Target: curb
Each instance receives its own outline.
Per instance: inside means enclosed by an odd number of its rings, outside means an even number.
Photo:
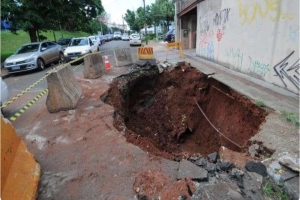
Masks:
[[[5,75],[1,75],[1,76],[3,80],[7,78],[12,76],[12,74],[3,74]]]

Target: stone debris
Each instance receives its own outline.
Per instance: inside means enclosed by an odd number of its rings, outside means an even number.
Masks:
[[[292,200],[299,200],[299,176],[288,180],[284,183],[284,189],[285,191],[289,196]]]
[[[251,144],[253,145],[249,146],[248,151],[252,158],[253,157],[258,157],[259,155],[260,146],[257,144]]]
[[[207,159],[203,158],[201,158],[195,162],[196,165],[201,167],[205,167],[206,166],[208,162]]]
[[[280,164],[285,166],[286,167],[287,167],[295,171],[300,172],[300,159],[296,157],[294,157],[288,153],[287,152],[282,155],[282,156],[278,158]]]
[[[209,161],[209,162],[216,163],[218,158],[218,154],[219,153],[215,152],[213,153],[212,153],[208,155],[207,156],[207,157]]]
[[[240,190],[235,184],[229,183],[219,182],[213,185],[202,185],[199,187],[198,187],[196,191],[191,198],[191,200],[200,200],[204,199],[221,200],[228,199],[235,200],[239,200],[244,199],[242,195],[241,194]]]
[[[193,180],[205,181],[208,179],[208,175],[207,171],[202,168],[200,168],[196,165],[187,160],[182,160],[180,163],[178,172],[177,179],[191,178]]]
[[[233,163],[227,162],[219,162],[221,163],[217,163],[217,165],[220,169],[220,170],[224,171],[228,171],[234,167],[232,164]]]
[[[267,170],[265,165],[260,162],[248,161],[250,162],[247,162],[245,166],[246,170],[248,170],[250,172],[255,172],[263,176],[263,177],[267,176]]]
[[[264,161],[264,163],[267,167],[267,172],[268,174],[273,180],[277,185],[284,185],[284,182],[294,177],[300,176],[299,175],[299,173],[295,172],[284,166],[280,164],[278,160],[273,159],[269,159],[269,160]]]

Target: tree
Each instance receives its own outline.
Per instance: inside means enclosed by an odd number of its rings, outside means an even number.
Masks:
[[[31,42],[37,41],[37,35],[40,30],[58,29],[60,25],[70,30],[78,30],[84,27],[86,27],[86,23],[93,18],[97,16],[97,12],[104,10],[102,5],[101,0],[50,0],[46,1],[38,0],[2,0],[1,7],[1,17],[11,22],[13,26],[24,30],[28,32],[30,37]]]
[[[160,8],[162,13],[163,13],[164,17],[161,19],[163,20],[167,23],[163,24],[167,27],[167,30],[169,30],[170,21],[173,21],[175,13],[175,4],[174,6],[175,0],[157,0],[155,3],[156,5],[157,3]]]

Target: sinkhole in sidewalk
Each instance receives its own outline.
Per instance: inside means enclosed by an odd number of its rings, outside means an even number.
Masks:
[[[182,63],[177,66],[162,73],[159,73],[157,67],[146,69],[137,70],[131,73],[115,78],[107,92],[100,97],[103,101],[113,106],[115,110],[114,117],[114,125],[119,131],[124,130],[127,141],[154,155],[160,156],[169,159],[182,158],[199,153],[203,155],[218,151],[221,145],[233,150],[242,152],[246,149],[249,139],[257,133],[261,124],[265,121],[267,111],[259,107],[249,99],[220,82],[192,67],[186,63]]]

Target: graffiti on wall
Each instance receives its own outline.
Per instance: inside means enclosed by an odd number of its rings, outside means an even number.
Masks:
[[[200,56],[205,57],[210,60],[214,60],[215,59],[215,55],[214,44],[212,40],[210,40],[207,44],[206,46],[202,47],[199,48],[199,50]]]
[[[265,64],[260,62],[257,60],[251,59],[253,58],[249,56],[249,61],[248,70],[252,73],[256,74],[256,75],[264,77],[270,70],[270,68],[269,64]]]
[[[291,83],[299,90],[300,85],[299,74],[299,69],[300,63],[299,65],[299,60],[298,58],[295,62],[291,61],[290,57],[294,54],[294,51],[293,51],[281,61],[273,67],[274,70],[276,75],[274,76],[278,76],[286,88],[288,82]],[[292,63],[289,63],[290,62]]]
[[[199,52],[200,56],[205,57],[208,59],[213,60],[214,60],[214,55],[215,53],[213,40],[214,32],[211,27],[210,28],[209,21],[205,18],[203,18],[200,23],[200,27],[199,46]]]
[[[230,8],[225,8],[227,9],[224,9],[221,11],[215,14],[215,15],[213,19],[213,24],[214,26],[218,26],[226,24],[229,20],[229,16]]]
[[[244,56],[240,49],[228,48],[229,49],[225,49],[225,56],[227,60],[227,63],[231,65],[240,69],[241,67],[242,69],[243,61],[243,56]]]
[[[241,0],[237,0],[238,4],[239,12],[239,16],[241,20],[242,25],[251,23],[257,19],[257,18],[266,19],[273,21],[284,20],[293,20],[294,18],[294,14],[290,13],[285,13],[281,10],[280,5],[281,1],[277,0],[265,0],[247,1],[244,5]]]

